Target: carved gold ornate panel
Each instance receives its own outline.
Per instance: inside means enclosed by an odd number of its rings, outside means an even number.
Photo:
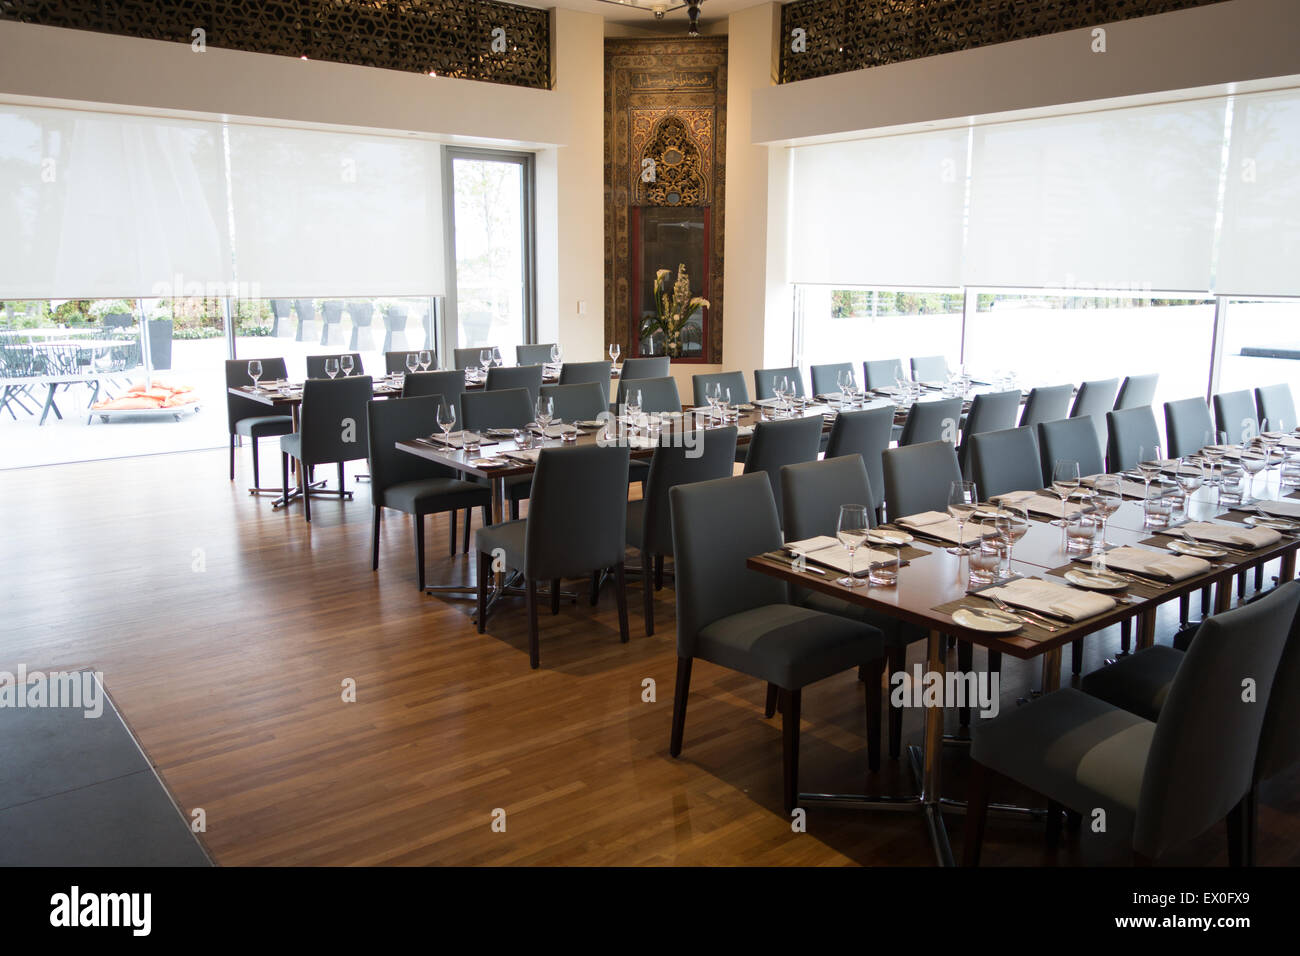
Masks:
[[[634,314],[645,290],[633,284],[648,284],[653,272],[633,257],[647,223],[659,223],[670,209],[680,208],[684,227],[703,222],[707,259],[703,277],[691,272],[692,288],[710,300],[701,351],[693,356],[695,361],[720,363],[722,352],[722,294],[725,178],[726,38],[606,39],[606,143],[605,148],[606,222],[606,338],[621,344],[625,355],[633,354]],[[656,217],[636,214],[662,208]]]

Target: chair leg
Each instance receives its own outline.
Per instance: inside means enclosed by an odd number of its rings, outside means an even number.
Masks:
[[[465,508],[462,548],[463,553],[468,554],[470,543],[470,539],[472,519],[472,508]]]
[[[881,750],[881,724],[882,684],[885,667],[885,659],[883,655],[874,661],[867,669],[865,684],[865,701],[867,721],[868,747],[868,769],[873,773],[879,771]]]
[[[539,645],[537,595],[537,580],[530,577],[527,581],[527,608],[529,627],[529,645],[530,667],[534,669],[539,669]]]
[[[1084,650],[1084,638],[1079,638],[1071,643],[1071,671],[1074,676],[1078,676],[1081,674]]]
[[[289,460],[288,455],[281,453],[282,469],[282,492],[286,499],[290,492],[289,485]]]
[[[590,606],[596,606],[599,599],[599,592],[602,573],[602,569],[597,569],[592,572],[590,600]]]
[[[902,709],[890,705],[888,716],[889,746],[889,755],[892,760],[898,760],[901,752],[901,727],[903,713]],[[890,676],[905,671],[906,667],[906,645],[896,645],[888,648],[888,663]]]
[[[1201,613],[1203,618],[1210,613],[1210,609],[1212,605],[1211,600],[1211,586],[1206,586],[1201,589]]]
[[[1184,594],[1179,599],[1179,621],[1181,625],[1185,625],[1188,621],[1190,617],[1190,594]]]
[[[379,550],[380,530],[382,515],[382,510],[380,506],[374,506],[372,520],[372,571],[377,571],[379,564]]]
[[[312,496],[311,492],[312,476],[312,472],[308,469],[306,479],[305,479],[302,492],[302,498],[304,505],[304,512],[306,521],[310,524],[311,518],[311,504]]]
[[[654,557],[654,586],[656,591],[663,589],[664,575],[664,566],[665,556],[657,553]]]
[[[801,690],[781,690],[783,708],[783,783],[785,812],[790,813],[797,806],[798,796],[798,767]]]
[[[234,481],[236,442],[236,437],[233,433],[230,437],[229,460],[230,481]]]
[[[457,522],[458,512],[454,509],[449,512],[449,526],[450,530],[449,539],[449,554],[454,557],[456,553],[457,527]]]
[[[250,439],[252,454],[253,476],[254,478],[253,487],[256,488],[260,487],[258,441],[256,437],[251,437]]]
[[[693,658],[679,656],[677,660],[675,691],[670,743],[670,756],[679,757],[682,747],[685,720]]]
[[[959,673],[964,675],[973,669],[973,645],[968,641],[959,641],[957,647],[958,662],[957,667]],[[959,723],[961,727],[969,727],[971,711],[969,706],[958,707]]]
[[[418,587],[422,592],[425,587],[425,550],[424,529],[425,519],[423,515],[416,514],[412,516],[415,543]]]
[[[510,514],[511,520],[519,520],[519,503],[517,499],[512,499],[510,502]]]
[[[641,557],[644,625],[646,635],[650,636],[654,634],[653,590],[647,569],[651,566],[651,556],[647,551],[641,550]]]
[[[345,466],[344,462],[337,463],[338,481],[338,496],[342,501],[345,496]]]
[[[488,581],[491,574],[491,555],[485,552],[480,552],[478,556],[477,581],[477,631],[482,635],[485,631],[485,620],[487,612],[487,595]]]
[[[621,561],[614,565],[615,583],[615,596],[618,612],[620,635],[620,641],[626,644],[629,640],[629,619],[626,596],[625,567],[624,562]]]
[[[979,864],[987,816],[989,789],[989,772],[985,766],[977,761],[972,760],[970,764],[962,865],[976,868]]]
[[[1254,587],[1256,592],[1263,591],[1264,573],[1263,575],[1264,569],[1263,563],[1256,565],[1254,573]]]
[[[559,609],[559,595],[561,579],[555,578],[550,581],[550,607],[552,616],[558,615]]]
[[[1237,592],[1239,600],[1243,600],[1245,596],[1247,583],[1247,572],[1242,572],[1237,577]]]
[[[1059,844],[1061,829],[1063,806],[1057,802],[1049,800],[1047,808],[1046,831],[1046,842],[1049,850],[1056,850]]]
[[[769,681],[766,685],[766,696],[764,712],[764,718],[769,719],[774,716],[776,709],[778,693],[778,687]]]
[[[1132,630],[1132,619],[1128,618],[1121,622],[1121,654],[1126,655],[1130,653]]]

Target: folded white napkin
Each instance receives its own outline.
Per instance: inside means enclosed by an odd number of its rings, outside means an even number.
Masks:
[[[455,431],[449,433],[444,440],[444,435],[439,434],[431,436],[431,440],[438,443],[446,445],[452,448],[460,449],[464,447],[464,431]],[[483,446],[497,444],[496,440],[484,436],[480,436],[480,447]]]
[[[1292,500],[1284,500],[1282,501],[1263,501],[1257,502],[1258,508],[1268,514],[1288,518],[1300,518],[1300,501]]]
[[[1106,566],[1124,571],[1129,571],[1173,582],[1185,580],[1208,572],[1211,568],[1210,562],[1193,556],[1171,554],[1126,546],[1109,551],[1104,554]]]
[[[526,461],[536,463],[542,449],[516,449],[504,453],[505,457],[521,461]]]
[[[549,438],[559,438],[567,431],[571,430],[572,426],[560,424],[554,424],[549,426],[545,429],[544,434]],[[535,434],[543,434],[543,430],[536,423],[529,426]]]
[[[1040,579],[1022,578],[1000,587],[986,589],[980,593],[986,595],[995,595],[1008,604],[1075,622],[1109,611],[1116,606],[1115,600],[1107,596],[1093,592],[1075,590],[1066,586]]]
[[[868,547],[860,547],[854,554],[851,561],[849,552],[839,543],[838,539],[827,536],[819,536],[812,538],[794,542],[787,542],[785,547],[792,552],[802,555],[811,561],[848,573],[851,567],[855,575],[866,574],[873,564],[894,557]]]
[[[1016,491],[994,496],[990,499],[1002,505],[1011,505],[1025,509],[1032,513],[1060,519],[1062,511],[1061,500],[1056,497],[1032,491]],[[1068,515],[1083,510],[1084,505],[1074,502],[1067,502],[1065,510]]]
[[[1277,543],[1281,538],[1280,533],[1273,529],[1265,527],[1253,527],[1202,522],[1189,522],[1180,529],[1198,540],[1214,542],[1251,549],[1267,547]]]
[[[930,511],[897,519],[895,523],[901,526],[917,529],[926,535],[957,543],[958,539],[958,523],[944,512]],[[960,543],[964,545],[979,541],[981,536],[978,526],[972,527],[971,522],[967,522],[961,533]]]

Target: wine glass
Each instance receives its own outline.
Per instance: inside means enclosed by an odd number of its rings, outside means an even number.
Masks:
[[[553,419],[553,399],[549,396],[540,396],[537,400],[535,406],[535,419],[541,431],[543,437],[547,437],[547,431]]]
[[[1015,544],[1028,533],[1030,525],[1029,513],[1026,508],[1008,505],[1000,509],[996,515],[994,525],[998,535],[1004,542],[1007,548],[1006,561],[1006,576],[1010,576]]]
[[[420,350],[418,354],[418,362],[421,371],[427,371],[432,364],[433,358],[432,354],[430,350]]]
[[[1253,449],[1247,450],[1245,441],[1243,443],[1243,449],[1240,459],[1240,465],[1249,477],[1248,481],[1246,498],[1242,500],[1244,505],[1258,500],[1255,491],[1255,477],[1267,466],[1267,456]]]
[[[1184,501],[1183,506],[1184,517],[1190,517],[1190,500],[1194,493],[1204,485],[1205,479],[1204,465],[1200,459],[1189,456],[1185,456],[1179,460],[1175,479],[1183,494]]]
[[[731,392],[730,388],[719,384],[718,405],[719,419],[722,424],[726,423],[730,409],[731,399]]]
[[[616,343],[609,345],[608,353],[612,363],[617,365],[621,351],[621,346]]]
[[[1067,504],[1069,496],[1080,487],[1080,469],[1078,460],[1061,459],[1054,462],[1052,477],[1052,486],[1055,493],[1062,499],[1062,516],[1060,520],[1053,520],[1050,524],[1064,528],[1067,511]]]
[[[968,555],[971,550],[964,545],[963,529],[966,522],[975,511],[978,503],[977,487],[973,481],[958,480],[951,482],[947,508],[949,515],[958,523],[958,544],[947,549],[948,553],[956,555]]]
[[[717,412],[717,406],[720,395],[720,388],[719,383],[715,382],[705,387],[705,397],[709,407],[708,421],[711,423],[715,420]]]
[[[420,358],[419,354],[415,352],[407,353],[405,364],[409,373],[413,374],[420,370],[421,366]]]
[[[436,419],[437,423],[443,432],[444,441],[450,445],[449,434],[456,421],[456,412],[455,405],[446,401],[444,401],[439,404],[436,415]]]
[[[491,348],[492,360],[497,367],[504,367],[504,360],[500,351],[499,347],[495,347]]]
[[[248,374],[253,383],[255,390],[259,387],[259,381],[263,373],[262,364],[260,360],[250,360],[248,363]]]
[[[1092,502],[1097,513],[1101,516],[1100,547],[1109,547],[1110,543],[1106,539],[1106,533],[1109,517],[1121,507],[1123,498],[1122,493],[1122,483],[1119,477],[1106,475],[1096,479],[1093,485],[1093,491]]]
[[[557,343],[552,345],[550,352],[550,356],[552,364],[557,365],[561,364],[563,352],[561,345]]]
[[[352,354],[345,354],[340,357],[340,367],[345,378],[351,375],[354,368],[354,360]]]
[[[637,388],[629,390],[625,396],[625,410],[629,423],[634,430],[637,426],[641,410],[642,400],[641,390]]]
[[[1138,446],[1137,469],[1145,481],[1144,498],[1145,491],[1149,491],[1151,481],[1161,473],[1161,456],[1159,443],[1148,446]]]
[[[841,505],[837,524],[836,535],[839,542],[849,553],[850,562],[848,576],[837,579],[836,583],[844,587],[853,588],[864,586],[866,582],[856,577],[854,565],[856,551],[864,542],[870,526],[866,507],[858,504]]]
[[[486,380],[487,373],[493,362],[493,353],[491,349],[484,348],[480,352],[479,358],[483,376]]]
[[[335,378],[339,371],[339,358],[326,358],[324,362],[324,371],[331,380]]]

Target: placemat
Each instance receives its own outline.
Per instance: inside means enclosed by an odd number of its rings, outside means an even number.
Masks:
[[[935,606],[931,610],[951,616],[953,612],[962,608],[983,608],[999,610],[993,601],[976,593],[971,593],[957,599]],[[1032,622],[1032,618],[1027,620],[1018,631],[1004,634],[995,634],[991,632],[989,636],[1007,638],[1022,637],[1036,642],[1040,642],[1054,637],[1056,633]],[[1062,621],[1062,627],[1069,626],[1067,622]]]
[[[1213,566],[1235,565],[1255,559],[1259,555],[1249,552],[1240,554],[1229,551],[1224,557],[1211,559],[1205,558]],[[1173,541],[1186,540],[1171,535],[1159,534],[1139,542],[1143,545],[1169,550],[1169,546]],[[1213,542],[1202,542],[1206,547],[1219,547],[1226,550],[1229,546],[1225,545],[1221,546]],[[1239,551],[1244,549],[1233,549]]]
[[[1100,592],[1111,596],[1122,595],[1129,595],[1144,599],[1148,599],[1158,597],[1169,589],[1156,582],[1138,583],[1134,581],[1121,591],[1110,591]],[[1073,569],[1080,569],[1087,570],[1090,565],[1080,562],[1073,563],[1049,570],[1046,575],[1064,578],[1066,571]],[[1113,571],[1118,574],[1123,572]]]

